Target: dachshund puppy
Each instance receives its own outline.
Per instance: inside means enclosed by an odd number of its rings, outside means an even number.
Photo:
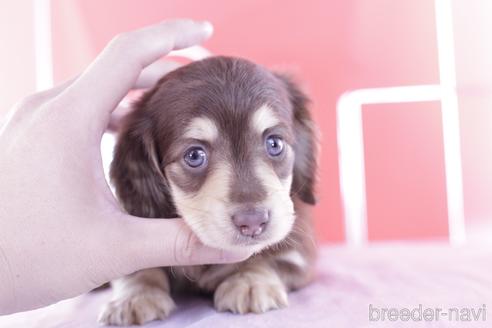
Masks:
[[[315,204],[314,187],[316,171],[316,144],[313,123],[307,108],[308,99],[290,79],[243,59],[226,57],[212,57],[180,68],[165,76],[137,102],[135,110],[127,118],[117,144],[111,170],[111,179],[122,206],[132,215],[150,218],[182,217],[199,239],[208,246],[230,251],[247,248],[256,253],[242,263],[146,269],[112,282],[113,296],[98,318],[103,324],[122,325],[140,324],[168,316],[175,306],[170,290],[184,283],[203,292],[213,293],[215,308],[220,311],[231,311],[235,313],[262,312],[287,306],[287,292],[305,286],[312,279],[315,251],[309,206]]]

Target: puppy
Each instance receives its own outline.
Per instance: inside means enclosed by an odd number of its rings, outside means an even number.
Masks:
[[[309,208],[315,203],[314,188],[316,168],[316,144],[313,123],[307,108],[308,99],[290,79],[243,59],[224,57],[213,57],[184,66],[166,75],[136,103],[135,111],[129,115],[119,137],[111,170],[111,178],[121,205],[132,215],[151,218],[182,217],[199,239],[208,246],[231,251],[247,247],[256,254],[242,263],[146,269],[112,282],[113,297],[103,310],[99,319],[103,324],[120,325],[138,324],[167,317],[175,307],[170,290],[183,283],[213,294],[216,310],[238,313],[261,312],[284,307],[288,304],[287,292],[305,286],[312,279],[315,248]]]

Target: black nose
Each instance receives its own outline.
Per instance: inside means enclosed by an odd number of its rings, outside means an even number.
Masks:
[[[239,230],[242,235],[251,237],[260,235],[264,231],[267,224],[270,218],[268,210],[259,208],[252,209],[246,209],[237,211],[232,217],[233,222]]]

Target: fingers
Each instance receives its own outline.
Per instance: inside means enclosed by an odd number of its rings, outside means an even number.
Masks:
[[[121,105],[117,107],[117,108],[111,115],[107,127],[107,131],[112,132],[118,132],[121,128],[123,120],[133,109],[133,107],[129,105]]]
[[[202,42],[212,34],[211,24],[207,22],[197,22],[189,20],[175,20],[165,22],[138,30],[122,34],[114,39],[110,43],[96,59],[76,81],[66,89],[62,95],[72,104],[71,115],[77,119],[96,119],[100,124],[101,131],[105,129],[109,119],[109,115],[136,82],[143,68],[175,49],[185,48]]]
[[[246,251],[234,253],[208,247],[202,244],[191,230],[182,219],[146,219],[126,216],[124,225],[120,225],[125,241],[126,250],[123,255],[128,261],[128,272],[150,267],[191,265],[238,262],[246,259],[252,254]]]
[[[59,84],[50,89],[30,95],[22,100],[14,106],[13,111],[15,115],[20,116],[31,113],[31,111],[39,107],[45,103],[55,98],[59,95],[77,79],[77,77],[75,77]],[[144,69],[140,74],[132,89],[145,89],[153,87],[157,82],[163,76],[181,66],[180,63],[173,61],[157,61]],[[108,130],[114,132],[118,131],[120,127],[122,118],[126,116],[132,109],[129,105],[125,106],[119,105],[116,110],[112,113],[108,126]]]
[[[147,89],[153,87],[163,76],[181,66],[183,66],[180,63],[172,61],[157,61],[144,69],[138,78],[137,82],[134,86],[135,89]],[[121,104],[111,113],[110,119],[108,123],[107,130],[111,132],[116,132],[120,129],[123,118],[133,110],[133,107],[129,104]]]
[[[157,61],[146,67],[140,74],[133,88],[140,89],[144,89],[152,87],[156,84],[158,80],[168,73],[176,69],[182,65],[180,63],[172,61]]]
[[[135,89],[145,89],[154,86],[158,80],[171,71],[181,66],[180,63],[173,61],[158,61],[148,66],[142,71],[133,87]],[[13,107],[15,108],[31,110],[40,106],[50,100],[56,97],[75,81],[79,77],[75,77],[65,81],[47,90],[35,93],[23,99]]]
[[[178,265],[184,265],[209,264],[237,262],[247,259],[251,254],[245,251],[239,252],[231,252],[219,249],[212,248],[205,246],[185,223],[183,219],[177,219],[180,226],[179,231],[175,237],[174,248],[174,259]]]

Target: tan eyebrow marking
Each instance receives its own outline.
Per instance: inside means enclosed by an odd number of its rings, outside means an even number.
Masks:
[[[203,140],[210,142],[213,142],[217,138],[218,134],[218,130],[216,124],[211,120],[207,118],[203,117],[196,117],[190,122],[185,131],[184,136],[185,138],[189,138]]]
[[[272,108],[267,105],[263,105],[255,111],[251,120],[252,128],[256,130],[260,135],[267,129],[277,125],[281,122],[279,120],[276,116]]]

